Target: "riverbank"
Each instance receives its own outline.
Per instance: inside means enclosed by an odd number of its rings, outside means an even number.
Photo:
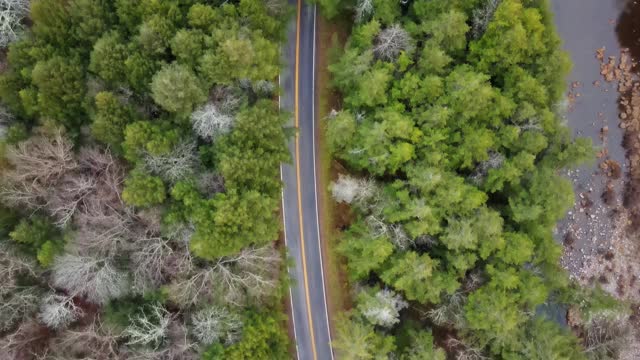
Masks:
[[[556,26],[574,65],[569,79],[565,119],[574,136],[590,137],[597,148],[593,163],[565,172],[573,183],[576,196],[574,206],[557,228],[556,238],[564,243],[563,265],[573,279],[585,286],[599,286],[612,295],[635,304],[640,303],[640,270],[638,236],[640,225],[640,152],[640,84],[638,77],[640,50],[639,34],[640,28],[640,6],[632,1],[602,0],[552,0]],[[640,359],[640,340],[629,344],[621,359]],[[632,305],[633,316],[629,319],[637,329],[638,305]]]

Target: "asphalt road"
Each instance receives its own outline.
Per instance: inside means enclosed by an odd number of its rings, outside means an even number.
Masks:
[[[304,4],[301,0],[289,0],[290,4],[296,8],[296,14],[289,24],[287,45],[283,48],[283,60],[286,64],[280,79],[280,84],[283,90],[280,100],[281,110],[290,112],[293,116],[289,125],[298,128],[297,135],[288,143],[292,158],[292,164],[284,164],[281,168],[281,174],[284,185],[282,201],[283,205],[285,240],[289,254],[294,260],[294,266],[288,270],[294,281],[290,289],[290,297],[297,355],[298,360],[333,360],[326,302],[319,228],[316,171],[316,149],[315,134],[316,130],[315,107],[315,5]]]

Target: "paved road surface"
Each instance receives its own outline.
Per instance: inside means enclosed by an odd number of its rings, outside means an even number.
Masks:
[[[283,203],[285,238],[289,254],[295,261],[295,265],[289,271],[295,282],[290,289],[290,299],[292,307],[292,316],[298,360],[333,360],[333,354],[331,349],[319,234],[319,227],[317,207],[315,143],[315,21],[316,10],[314,5],[303,4],[301,0],[288,0],[296,9],[296,13],[288,27],[288,40],[282,55],[286,65],[280,79],[283,92],[280,101],[281,108],[292,113],[293,117],[290,125],[298,128],[297,136],[291,139],[289,146],[293,162],[282,166],[281,173],[284,184]]]

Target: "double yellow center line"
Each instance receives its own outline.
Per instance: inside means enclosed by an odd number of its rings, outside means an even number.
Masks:
[[[299,76],[300,42],[300,31],[302,0],[298,0],[297,5],[296,34],[295,64],[294,105],[294,125],[297,130],[295,139],[296,172],[299,224],[303,273],[304,277],[303,281],[305,290],[307,310],[307,314],[310,334],[313,359],[316,360],[317,356],[312,315],[311,314],[311,307],[307,271],[305,249],[303,218],[303,212],[301,196],[300,165],[299,116]]]

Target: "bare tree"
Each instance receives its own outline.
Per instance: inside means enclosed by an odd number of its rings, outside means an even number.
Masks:
[[[609,319],[605,317],[598,317],[584,325],[584,341],[585,351],[588,355],[590,359],[617,359],[622,351],[627,345],[633,341],[633,330],[630,324],[626,318],[618,319]]]
[[[147,170],[152,173],[159,176],[170,183],[174,183],[193,174],[197,163],[196,143],[192,142],[181,142],[172,149],[168,154],[158,155],[146,154],[144,157],[144,165]]]
[[[356,203],[362,204],[372,197],[376,189],[375,184],[371,179],[360,179],[347,175],[340,174],[338,179],[336,182],[332,182],[330,186],[333,198],[338,202],[344,202],[349,204]]]
[[[398,23],[381,30],[376,39],[376,43],[374,49],[374,54],[380,59],[387,61],[395,61],[402,51],[408,51],[412,48],[411,38],[407,31],[402,28]]]
[[[406,250],[415,244],[415,241],[408,235],[404,229],[401,224],[393,224],[389,226],[390,232],[390,238],[392,242],[398,249],[402,250]]]
[[[37,135],[12,147],[9,147],[7,151],[7,158],[13,169],[4,173],[4,177],[10,181],[18,183],[23,182],[37,182],[43,184],[50,184],[69,171],[76,169],[78,165],[73,156],[73,145],[63,135],[59,129],[51,136]]]
[[[84,174],[77,175],[75,174],[68,174],[62,178],[60,182],[56,185],[56,190],[50,193],[50,198],[46,206],[50,213],[56,220],[55,224],[63,229],[69,223],[76,212],[81,206],[86,206],[86,201],[89,196],[95,189],[97,185],[95,178]]]
[[[0,243],[0,280],[0,298],[4,297],[13,293],[21,288],[18,283],[18,277],[21,276],[26,275],[33,278],[37,278],[39,274],[38,274],[36,265],[30,259],[23,258],[15,253],[12,248],[4,244]]]
[[[491,21],[495,13],[501,2],[501,0],[486,0],[483,6],[474,10],[472,20],[472,35],[474,39],[479,39],[483,35],[486,30],[488,25]]]
[[[35,313],[38,308],[38,302],[40,298],[40,291],[35,287],[26,287],[9,294],[8,296],[0,297],[0,332],[4,332],[9,330]],[[3,282],[6,278],[2,278]]]
[[[374,9],[373,0],[358,0],[355,10],[355,19],[357,23],[360,23],[368,20],[374,13]]]
[[[455,351],[455,360],[488,360],[490,357],[485,356],[482,350],[465,343],[458,339],[451,337],[446,341],[447,346]]]
[[[217,136],[225,134],[229,132],[233,126],[234,120],[233,116],[220,110],[214,103],[207,103],[192,113],[191,118],[192,126],[194,131],[197,136],[203,139],[210,140]]]
[[[69,329],[64,331],[58,336],[52,338],[49,348],[49,356],[45,359],[66,360],[70,358],[76,358],[102,360],[110,360],[127,359],[121,356],[118,342],[120,337],[114,333],[110,327],[103,325],[99,318],[95,318],[92,322],[85,326],[78,328]]]
[[[146,310],[130,318],[130,323],[122,334],[128,338],[127,345],[139,345],[148,346],[157,349],[167,337],[169,331],[169,327],[174,316],[159,304],[155,304],[145,309]]]
[[[200,359],[197,349],[197,345],[189,339],[187,329],[183,323],[173,319],[168,326],[167,335],[167,346],[160,348],[148,348],[136,349],[127,354],[126,359],[131,360],[195,360]]]
[[[256,81],[253,85],[253,88],[257,95],[264,97],[267,97],[273,94],[276,89],[276,85],[271,81],[265,80],[258,80],[260,81]]]
[[[112,264],[106,260],[100,260],[93,258],[67,254],[56,259],[53,268],[52,282],[55,287],[65,289],[73,296],[80,295],[86,297],[88,301],[101,305],[107,303],[109,300],[123,296],[127,293],[128,287],[126,276],[114,268]]]
[[[459,291],[457,291],[450,295],[445,295],[440,303],[435,307],[426,312],[426,316],[435,324],[439,326],[446,326],[460,328],[464,328],[466,321],[464,315],[464,307],[466,303],[466,299],[465,294]]]
[[[200,174],[197,178],[197,186],[199,191],[204,194],[211,196],[217,193],[224,192],[225,190],[224,182],[224,178],[219,174],[211,172],[205,172]]]
[[[55,294],[50,294],[42,300],[38,319],[48,327],[55,330],[65,328],[83,315],[82,309],[75,304],[72,297]]]
[[[260,301],[273,294],[273,291],[277,288],[279,267],[282,260],[280,254],[270,245],[259,248],[252,247],[244,249],[238,254],[234,256],[221,258],[212,266],[200,269],[190,276],[177,279],[169,285],[170,290],[169,295],[171,300],[183,307],[193,306],[204,299],[222,299],[225,303],[240,306],[244,304],[249,300]]]
[[[20,324],[16,331],[0,339],[0,359],[23,360],[32,359],[42,354],[46,351],[46,340],[50,335],[48,329],[34,320],[28,320]]]
[[[103,258],[113,258],[118,254],[131,248],[131,242],[136,236],[136,232],[134,228],[136,224],[133,214],[127,211],[118,212],[112,208],[100,206],[96,203],[92,202],[75,216],[74,223],[77,229],[74,237],[70,245],[74,252],[84,256],[89,256],[91,255]]]
[[[30,8],[29,0],[0,0],[0,48],[3,48],[7,46],[12,42],[18,39],[23,30],[23,19],[29,14]]]
[[[400,310],[408,307],[408,303],[401,298],[403,297],[391,290],[383,289],[376,292],[374,296],[366,295],[363,301],[359,306],[364,317],[373,324],[389,328],[400,322],[399,315]]]
[[[175,261],[176,257],[172,248],[169,243],[169,240],[157,237],[142,239],[136,242],[138,249],[132,253],[131,259],[133,278],[133,287],[136,292],[144,293],[155,288],[162,284],[166,281],[167,275],[165,271],[169,266],[171,261]]]
[[[243,103],[247,100],[241,89],[237,87],[227,86],[216,86],[212,91],[212,103],[216,106],[218,110],[224,114],[232,115],[238,111],[241,107]],[[281,0],[274,0],[279,1]]]
[[[221,340],[224,344],[229,345],[239,340],[242,327],[242,321],[238,315],[230,312],[226,309],[221,307],[209,307],[195,313],[192,317],[193,331],[194,336],[202,345],[208,345]]]

